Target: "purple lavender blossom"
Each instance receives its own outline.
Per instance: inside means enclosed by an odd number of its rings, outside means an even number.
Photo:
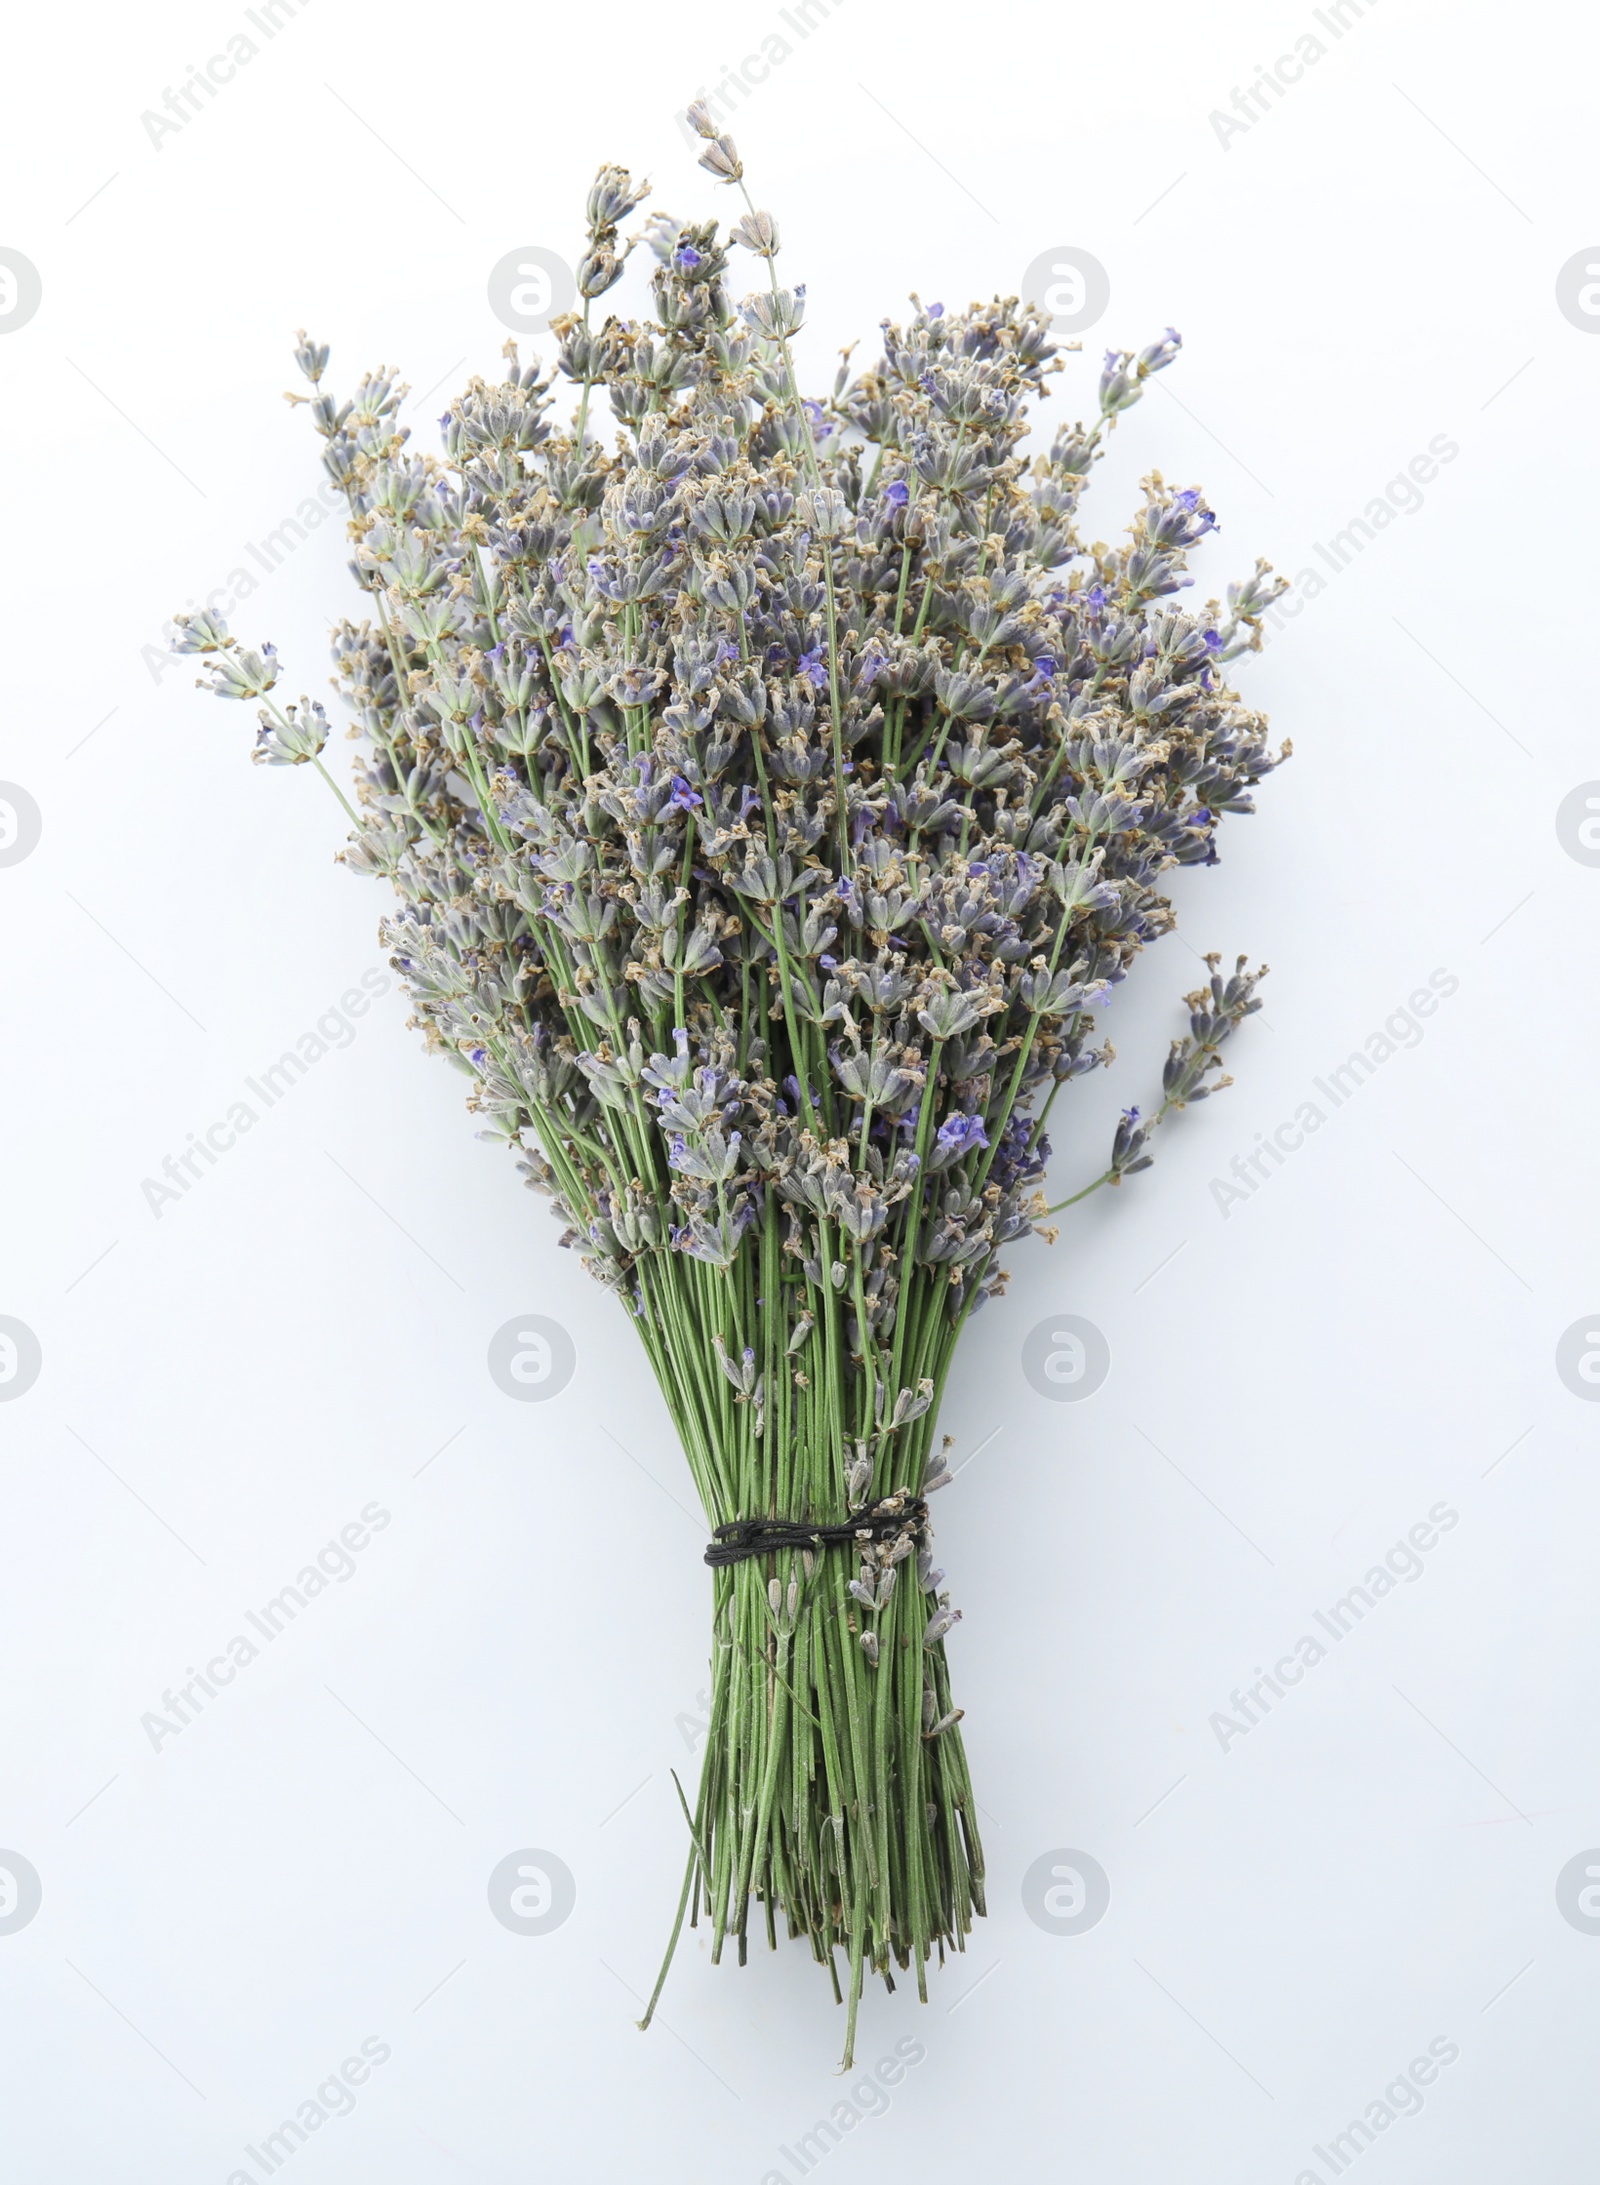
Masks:
[[[990,1143],[980,1116],[958,1113],[948,1118],[938,1131],[936,1141],[939,1147],[947,1152],[962,1154],[974,1148],[987,1148]]]

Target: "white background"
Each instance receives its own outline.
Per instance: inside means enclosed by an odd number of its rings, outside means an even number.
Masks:
[[[1089,2185],[1288,2185],[1437,2036],[1460,2056],[1354,2166],[1386,2180],[1588,2179],[1600,1940],[1562,1919],[1555,1877],[1599,1838],[1596,1415],[1556,1375],[1557,1338],[1600,1305],[1593,1122],[1600,874],[1562,851],[1556,807],[1599,771],[1592,655],[1597,341],[1556,309],[1557,271],[1596,240],[1594,36],[1574,11],[1375,5],[1335,40],[1307,5],[916,11],[851,2],[799,39],[772,6],[664,11],[305,7],[190,125],[153,146],[139,117],[247,21],[218,1],[14,23],[1,240],[40,268],[43,308],[1,344],[7,680],[0,772],[39,802],[43,842],[0,876],[6,941],[8,1198],[0,1304],[43,1344],[38,1385],[1,1413],[0,1840],[41,1874],[39,1916],[0,1942],[6,2174],[30,2185],[219,2185],[368,2036],[393,2054],[288,2167],[344,2185],[628,2177],[757,2185],[835,2101],[842,2018],[800,1946],[712,1969],[697,1937],[681,1951],[655,2031],[633,2031],[675,1904],[709,1597],[689,1479],[631,1332],[407,1031],[396,992],[158,1220],[141,1188],[373,964],[383,892],[332,865],[343,824],[316,780],[248,765],[249,719],[149,665],[169,614],[220,586],[316,484],[314,437],[281,401],[295,326],[333,343],[332,385],[381,360],[404,369],[424,439],[450,388],[499,356],[487,270],[524,244],[572,253],[593,167],[623,159],[678,213],[723,209],[673,111],[774,31],[792,48],[732,126],[812,305],[807,368],[922,296],[992,295],[1062,244],[1104,261],[1112,302],[1043,415],[1086,407],[1100,348],[1182,328],[1185,354],[1121,428],[1094,493],[1094,531],[1117,537],[1148,465],[1207,486],[1225,527],[1201,560],[1202,597],[1265,556],[1296,574],[1439,434],[1460,454],[1240,675],[1297,751],[1209,870],[1178,879],[1182,932],[1144,959],[1107,1021],[1123,1059],[1053,1131],[1062,1193],[1098,1170],[1116,1106],[1148,1095],[1203,948],[1266,956],[1268,1006],[1235,1044],[1236,1089],[1175,1123],[1153,1170],[1014,1255],[1012,1292],[968,1333],[944,1419],[969,1467],[939,1505],[941,1555],[967,1619],[950,1646],[991,1862],[992,1912],[932,1994],[866,1998],[861,2066],[914,2035],[927,2059],[820,2161],[828,2180],[1066,2176]],[[372,1500],[392,1514],[355,1569],[158,1752],[140,1720]],[[1460,1522],[1267,1719],[1223,1750],[1210,1719],[1441,1500]],[[1403,1050],[1225,1220],[1210,1186],[1439,968],[1460,988]],[[324,689],[326,622],[352,600],[333,524],[299,545],[235,620],[283,650],[289,694]],[[530,1310],[572,1331],[577,1376],[545,1406],[508,1402],[484,1364],[491,1333]],[[1090,1402],[1049,1403],[1022,1376],[1023,1337],[1062,1310],[1106,1331],[1114,1369]],[[1020,1879],[1042,1853],[1071,1846],[1107,1869],[1111,1910],[1084,1936],[1047,1934],[1024,1913]],[[526,1939],[490,1917],[489,1871],[526,1846],[567,1862],[578,1903],[558,1932]],[[1272,111],[1222,145],[1208,115],[1308,31],[1328,50]]]

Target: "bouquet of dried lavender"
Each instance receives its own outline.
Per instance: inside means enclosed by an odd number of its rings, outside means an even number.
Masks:
[[[621,168],[603,168],[589,196],[582,316],[556,322],[560,371],[580,390],[570,426],[553,419],[553,375],[519,359],[451,404],[440,457],[408,453],[394,377],[369,375],[347,402],[320,391],[328,351],[302,338],[297,354],[330,474],[347,493],[365,619],[338,625],[333,654],[362,745],[346,864],[390,879],[401,905],[383,928],[428,1042],[471,1076],[470,1102],[553,1206],[589,1271],[617,1292],[662,1384],[708,1518],[714,1598],[713,1710],[673,1942],[687,1912],[744,1954],[753,1904],[809,1944],[849,2006],[848,2063],[864,1975],[925,1970],[983,1909],[983,1863],[945,1644],[959,1617],[934,1566],[926,1499],[950,1477],[934,1421],[961,1328],[1004,1284],[1001,1249],[1045,1222],[1046,1121],[1060,1088],[1111,1059],[1092,1012],[1172,914],[1157,885],[1169,866],[1215,862],[1214,833],[1276,761],[1222,673],[1281,586],[1264,567],[1199,612],[1177,607],[1189,550],[1216,526],[1201,496],[1150,474],[1125,547],[1083,543],[1075,512],[1105,438],[1180,341],[1107,357],[1093,426],[1066,426],[1036,461],[1022,454],[1028,402],[1062,366],[1044,316],[1013,299],[885,326],[883,357],[818,401],[801,397],[791,351],[805,296],[778,284],[776,223],[750,201],[736,147],[700,112],[705,167],[745,197],[734,229],[651,217],[653,323],[591,317],[624,266],[618,227],[645,195]],[[1073,1199],[1148,1166],[1154,1126],[1221,1085],[1219,1049],[1256,1002],[1257,973],[1211,967],[1149,1117],[1125,1113],[1103,1169]],[[264,701],[256,758],[323,769],[324,708],[274,700],[279,666],[204,613],[178,620],[221,696]],[[766,285],[738,305],[730,297],[729,243],[755,255]],[[590,424],[603,398],[621,427],[610,450]]]

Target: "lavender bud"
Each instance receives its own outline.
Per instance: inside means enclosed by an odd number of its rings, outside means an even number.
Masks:
[[[320,703],[303,699],[299,707],[288,705],[281,720],[263,710],[258,716],[260,725],[251,757],[258,762],[279,765],[300,765],[316,758],[325,746],[329,726],[325,712]]]
[[[779,290],[777,294],[759,293],[745,299],[739,306],[740,314],[752,329],[770,339],[782,340],[798,331],[803,323],[805,314],[804,288],[793,290]]]
[[[622,274],[626,253],[620,255],[607,244],[602,244],[587,252],[580,261],[576,273],[576,282],[579,294],[588,299],[597,298],[613,287]]]
[[[779,244],[777,223],[765,211],[748,214],[730,232],[731,238],[761,257],[770,260],[777,255]]]
[[[736,1363],[728,1357],[723,1336],[718,1332],[712,1337],[712,1346],[724,1375],[739,1393],[746,1393],[753,1380],[753,1353],[746,1352],[743,1361]],[[748,1380],[746,1360],[750,1362]]]
[[[649,181],[635,186],[628,169],[608,162],[600,168],[589,193],[586,210],[587,225],[592,236],[600,237],[608,233],[640,203],[649,192]]]
[[[797,497],[796,510],[800,521],[809,525],[819,538],[831,540],[842,537],[853,522],[848,505],[842,493],[832,488],[816,488]]]
[[[214,695],[240,701],[264,695],[276,685],[279,673],[274,646],[265,643],[258,653],[230,643],[226,648],[219,648],[208,664],[208,673],[196,679],[196,687],[210,690]]]
[[[924,1378],[919,1381],[915,1394],[909,1390],[902,1390],[896,1402],[892,1424],[897,1427],[924,1415],[932,1405],[934,1385],[931,1379]]]
[[[719,179],[732,183],[742,179],[743,168],[732,139],[724,133],[710,138],[706,152],[700,156],[699,164]]]
[[[230,636],[225,619],[219,614],[205,608],[190,614],[179,614],[174,619],[180,633],[169,648],[176,654],[205,653],[233,648],[237,641]]]
[[[304,329],[298,329],[294,354],[296,364],[304,376],[314,384],[319,382],[328,362],[330,352],[328,345],[311,343]]]
[[[1139,352],[1138,365],[1146,373],[1163,369],[1172,362],[1182,348],[1182,338],[1176,329],[1169,327],[1163,338],[1147,346]]]

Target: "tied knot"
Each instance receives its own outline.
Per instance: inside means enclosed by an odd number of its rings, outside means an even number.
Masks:
[[[727,1567],[748,1559],[785,1550],[812,1550],[834,1546],[873,1546],[902,1537],[915,1541],[925,1533],[928,1515],[926,1501],[902,1489],[854,1513],[842,1523],[827,1525],[774,1517],[738,1519],[717,1527],[704,1553],[704,1563],[714,1568]]]

